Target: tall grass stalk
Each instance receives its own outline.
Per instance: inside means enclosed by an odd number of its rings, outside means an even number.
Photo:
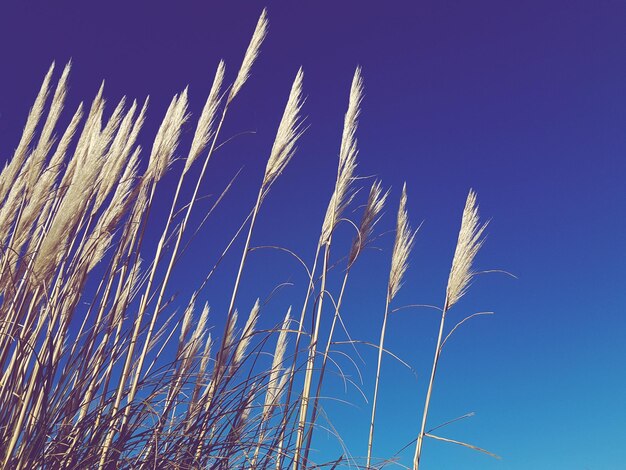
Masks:
[[[438,334],[428,387],[426,395],[420,431],[418,436],[413,463],[413,469],[418,470],[422,451],[423,442],[426,435],[426,425],[435,377],[443,345],[443,337],[446,315],[449,310],[466,292],[474,275],[472,265],[475,257],[483,243],[482,237],[486,224],[480,225],[479,220],[478,208],[474,191],[470,190],[466,202],[462,217],[461,226],[446,289],[446,294],[441,316]]]
[[[360,224],[357,228],[356,235],[351,247],[340,291],[335,304],[335,310],[329,332],[325,349],[322,355],[322,363],[320,368],[318,382],[314,400],[313,409],[310,422],[311,422],[305,447],[304,461],[307,462],[312,443],[314,429],[320,407],[320,399],[323,381],[338,320],[343,324],[341,320],[340,312],[350,272],[354,264],[364,249],[371,241],[374,227],[378,221],[386,200],[388,196],[388,192],[383,194],[380,181],[375,181],[370,190],[368,198]]]
[[[386,296],[385,308],[378,347],[378,356],[370,422],[367,452],[366,468],[370,468],[371,463],[374,432],[379,390],[380,376],[389,311],[390,304],[399,291],[402,285],[404,275],[408,266],[408,258],[413,247],[415,238],[417,231],[412,231],[409,225],[409,217],[406,209],[407,199],[406,184],[404,184],[402,192],[397,216],[396,235],[392,255],[391,267],[390,272]]]
[[[335,188],[328,207],[323,225],[318,249],[323,248],[321,280],[317,302],[315,318],[309,346],[303,389],[301,396],[299,421],[298,425],[296,445],[293,467],[297,470],[301,463],[300,459],[303,446],[310,394],[323,308],[323,301],[326,294],[326,284],[333,230],[341,219],[341,215],[350,200],[350,188],[353,181],[356,164],[356,158],[358,154],[356,136],[363,90],[363,84],[360,68],[357,68],[352,81],[348,109],[345,116],[339,159],[339,163]]]
[[[360,196],[356,171],[358,151],[356,137],[363,93],[361,69],[355,69],[344,121],[336,176],[310,266],[293,249],[273,246],[290,255],[306,270],[305,294],[292,318],[291,309],[272,326],[273,297],[280,285],[265,300],[257,299],[240,325],[241,295],[248,283],[245,274],[255,235],[268,195],[289,164],[305,130],[303,71],[296,72],[253,203],[189,297],[168,293],[176,283],[177,264],[216,209],[235,186],[236,174],[195,227],[192,222],[211,162],[221,145],[223,123],[250,75],[268,30],[266,10],[262,11],[236,77],[229,83],[224,62],[219,63],[187,149],[182,150],[181,137],[194,122],[188,111],[192,97],[187,87],[172,98],[154,137],[145,137],[143,127],[148,111],[148,98],[142,104],[124,97],[109,108],[102,85],[88,104],[81,104],[64,120],[71,64],[57,72],[54,64],[47,70],[11,159],[0,173],[0,453],[1,468],[194,469],[282,469],[332,468],[356,462],[347,451],[324,462],[313,462],[316,432],[325,413],[322,395],[333,365],[343,374],[335,345],[349,343],[359,357],[358,344],[348,333],[349,285],[366,249],[377,237],[374,232],[389,194],[377,180],[371,186],[359,225],[351,220],[349,209]],[[427,415],[440,351],[462,321],[443,337],[446,313],[466,291],[473,275],[472,261],[482,242],[474,192],[469,193],[452,266],[415,457],[416,470],[425,436],[487,452],[476,447],[426,432]],[[380,375],[390,306],[402,284],[416,232],[410,229],[403,188],[398,214],[380,338],[365,465],[371,467]],[[220,320],[225,323],[221,336],[210,330],[210,320],[220,316],[219,309],[210,310],[205,288],[239,241],[242,246]],[[162,227],[153,228],[152,220],[166,172],[179,171]],[[342,239],[333,235],[343,221],[357,233],[342,258]],[[348,341],[338,341],[340,324]],[[150,246],[150,233],[155,233],[155,246]],[[187,158],[178,167],[178,153]]]

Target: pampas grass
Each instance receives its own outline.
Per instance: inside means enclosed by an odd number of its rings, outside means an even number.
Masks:
[[[391,258],[391,265],[387,290],[387,294],[378,350],[378,357],[370,423],[366,466],[369,468],[371,463],[377,402],[379,388],[382,359],[390,304],[399,291],[403,281],[403,278],[408,267],[408,261],[410,253],[413,247],[417,230],[413,231],[410,227],[408,213],[406,208],[407,200],[406,182],[403,187],[397,215],[396,232],[395,240]]]
[[[440,325],[424,407],[420,432],[418,436],[413,463],[413,469],[418,470],[421,456],[423,443],[426,436],[437,438],[436,436],[429,435],[426,431],[426,426],[435,377],[442,349],[445,342],[443,338],[446,315],[450,308],[465,294],[474,275],[472,266],[476,255],[483,243],[482,237],[486,224],[480,225],[479,221],[478,208],[474,191],[470,189],[462,216],[461,226],[449,276],[444,303],[441,313]],[[471,448],[475,447],[468,444],[459,443]],[[451,332],[455,331],[456,327]]]
[[[347,210],[359,200],[357,130],[365,89],[360,67],[356,69],[350,87],[335,179],[310,268],[295,252],[278,246],[303,265],[308,275],[302,300],[271,328],[262,327],[273,304],[260,298],[251,306],[240,306],[239,296],[256,226],[268,195],[293,158],[305,129],[305,84],[303,71],[298,69],[288,95],[278,100],[286,103],[257,190],[256,201],[210,272],[179,310],[167,295],[171,280],[177,277],[182,240],[188,231],[208,166],[220,143],[222,126],[251,74],[268,28],[267,14],[263,10],[233,82],[229,83],[224,62],[218,64],[199,118],[190,117],[188,88],[173,96],[155,135],[141,138],[150,143],[145,150],[138,144],[149,106],[122,98],[109,113],[103,86],[89,104],[68,113],[65,106],[72,64],[66,64],[55,84],[55,65],[50,66],[28,115],[20,141],[0,176],[0,437],[0,463],[3,469],[47,468],[276,469],[350,466],[358,462],[347,453],[314,463],[310,457],[319,418],[324,414],[322,396],[340,325],[357,355],[359,342],[350,336],[342,315],[351,272],[377,237],[376,228],[391,193],[378,181],[372,182],[358,225]],[[466,294],[474,276],[473,262],[484,240],[474,191],[469,192],[448,282],[437,343],[413,465],[417,470],[425,436],[485,452],[476,446],[432,435],[425,427],[441,348],[460,323],[445,334],[445,314]],[[417,230],[410,229],[406,185],[401,192],[379,343],[370,422],[362,434],[367,453],[360,465],[373,469],[375,419],[390,308],[406,278]],[[236,257],[239,266],[226,295],[227,310],[215,311],[199,297],[224,257]],[[160,183],[166,173],[180,171],[163,227],[155,227],[150,216],[156,197],[162,197]],[[355,230],[352,244],[345,248],[332,237],[341,223]],[[148,230],[156,234],[156,247],[150,250],[143,241]],[[188,150],[182,145],[180,137],[190,127],[194,130]],[[209,331],[215,317],[225,326],[221,335]],[[244,237],[242,252],[231,253],[240,234]],[[331,264],[331,250],[340,254],[338,262]],[[180,170],[175,163],[180,153],[185,161]],[[67,113],[70,122],[63,129],[59,124]],[[232,188],[232,180],[214,205]],[[336,275],[341,288],[332,291]],[[250,312],[240,324],[241,311]],[[188,187],[190,199],[181,201]]]

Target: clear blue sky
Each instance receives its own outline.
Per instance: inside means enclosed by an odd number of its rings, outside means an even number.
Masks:
[[[310,263],[332,185],[350,79],[356,65],[362,65],[366,91],[359,135],[359,174],[379,176],[392,190],[391,204],[379,230],[391,230],[402,181],[407,181],[413,226],[423,221],[405,284],[395,304],[441,303],[465,197],[470,186],[477,190],[483,216],[491,219],[486,245],[476,260],[479,269],[504,269],[518,275],[517,281],[498,274],[480,277],[462,302],[450,314],[451,322],[479,310],[494,310],[497,315],[467,324],[447,347],[440,366],[430,418],[433,425],[474,410],[478,416],[440,430],[444,436],[470,442],[502,455],[501,462],[450,444],[426,442],[423,469],[572,470],[615,470],[626,466],[626,268],[626,2],[614,0],[531,0],[519,2],[497,0],[319,1],[47,2],[10,0],[0,4],[0,158],[6,160],[17,143],[29,107],[50,63],[73,61],[69,107],[93,96],[103,78],[108,99],[151,97],[150,116],[143,136],[147,144],[172,95],[190,84],[191,111],[198,116],[219,58],[225,58],[228,76],[233,79],[259,13],[267,5],[271,30],[252,76],[229,116],[224,136],[254,130],[238,138],[216,155],[203,194],[217,193],[240,167],[245,166],[237,185],[192,247],[194,255],[182,258],[172,290],[183,299],[192,291],[253,201],[290,84],[300,64],[304,67],[308,130],[293,161],[265,203],[253,244],[275,244],[294,249]],[[384,363],[375,454],[387,458],[416,436],[438,321],[430,311],[406,310],[390,318],[388,347],[414,367],[418,378],[389,358]],[[379,241],[384,252],[369,251],[355,268],[343,314],[354,337],[375,342],[382,317],[392,235]],[[302,298],[303,278],[296,264],[279,253],[256,253],[251,257],[238,307],[247,312],[256,296],[266,296],[277,283],[292,280],[298,284],[281,292],[264,312],[263,324],[274,325],[284,314],[284,308]],[[334,423],[354,455],[364,455],[367,436],[368,405],[352,386],[345,395],[341,381],[332,376],[323,392],[351,404],[324,402]],[[212,305],[216,325],[225,306],[222,290],[232,282],[234,255],[201,297]],[[371,398],[375,353],[364,348],[363,391]],[[338,456],[338,448],[319,431],[316,446],[331,458]],[[161,188],[162,208],[166,207],[174,174]],[[338,358],[348,374],[358,379],[348,360]],[[400,460],[409,464],[412,448]],[[336,257],[344,251],[340,237]]]

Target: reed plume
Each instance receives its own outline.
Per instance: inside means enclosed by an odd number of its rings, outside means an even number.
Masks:
[[[388,283],[385,309],[378,348],[378,356],[369,432],[366,468],[370,468],[371,463],[374,434],[382,360],[390,304],[401,288],[404,276],[408,267],[408,259],[413,247],[417,229],[414,232],[410,227],[408,213],[406,208],[407,200],[406,182],[402,190],[397,216],[395,240],[391,257],[391,265]]]
[[[229,111],[249,78],[267,32],[267,13],[263,10],[233,82],[229,81],[223,60],[218,63],[198,118],[189,115],[193,94],[186,88],[172,97],[155,134],[146,136],[147,103],[124,97],[114,104],[106,101],[104,83],[89,100],[70,110],[66,109],[72,64],[47,70],[12,157],[0,174],[0,443],[0,468],[141,468],[226,468],[265,469],[336,468],[343,462],[353,463],[348,454],[323,465],[311,459],[330,366],[336,364],[337,344],[350,344],[358,356],[358,341],[351,338],[344,315],[350,274],[374,239],[389,193],[377,179],[363,202],[355,185],[358,153],[357,135],[363,95],[362,69],[356,68],[351,84],[333,190],[329,198],[310,268],[293,249],[273,246],[299,262],[306,270],[306,292],[299,316],[276,314],[271,293],[265,301],[256,300],[243,326],[239,324],[239,294],[245,282],[244,273],[252,242],[263,204],[294,156],[306,127],[303,116],[304,88],[302,68],[295,74],[258,187],[254,204],[189,299],[178,293],[179,261],[229,191],[235,178],[225,187],[198,227],[195,218],[210,162],[223,144],[222,129]],[[485,225],[480,225],[475,193],[470,190],[448,281],[438,341],[416,453],[416,470],[424,436],[485,450],[424,432],[440,350],[446,312],[465,295],[474,276],[473,261],[482,244]],[[416,234],[408,220],[406,184],[400,197],[380,341],[366,463],[370,468],[382,357],[390,305],[402,286]],[[238,241],[243,245],[228,297],[211,305],[229,305],[222,310],[223,334],[214,336],[204,295],[220,295],[203,290],[224,258],[232,256]],[[332,237],[341,222],[356,230],[351,244]],[[163,200],[170,206],[162,225],[155,228],[154,212]],[[174,194],[162,190],[167,172],[178,174]],[[350,220],[357,203],[364,204],[360,224]],[[333,309],[332,323],[321,328],[330,302]],[[338,341],[340,324],[348,340]],[[204,234],[219,229],[219,221]],[[187,130],[191,141],[184,145]]]
[[[446,315],[448,311],[465,293],[474,275],[472,268],[474,259],[483,243],[482,236],[487,224],[480,225],[476,195],[473,190],[470,189],[462,216],[461,226],[449,276],[436,346],[422,417],[422,422],[417,441],[413,464],[413,470],[418,470],[422,451],[423,441],[426,434],[426,426],[433,386],[443,344],[443,337]]]

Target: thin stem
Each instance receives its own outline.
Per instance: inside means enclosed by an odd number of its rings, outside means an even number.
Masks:
[[[335,307],[335,311],[325,350],[322,359],[322,363],[320,371],[320,375],[315,396],[312,414],[304,456],[304,462],[308,461],[308,457],[313,435],[315,422],[317,417],[322,385],[328,359],[330,352],[330,348],[332,344],[332,340],[337,321],[339,318],[339,313],[348,279],[350,270],[350,268],[348,268],[345,273],[339,297]]]
[[[375,419],[376,415],[379,384],[382,359],[384,348],[384,342],[385,338],[387,321],[389,312],[390,298],[390,293],[388,289],[387,291],[386,304],[382,327],[381,329],[380,340],[378,351],[377,369],[376,374],[373,400],[372,403],[372,410],[370,423],[366,469],[370,469],[373,442]]]
[[[309,299],[314,291],[315,286],[314,277],[316,272],[319,255],[322,246],[318,242],[312,268],[309,272],[309,282],[299,321],[294,348],[292,366],[289,371],[290,376],[288,380],[288,386],[285,401],[283,418],[279,427],[279,434],[277,447],[276,470],[282,469],[282,463],[285,456],[282,451],[285,431],[291,408],[290,406],[297,367],[297,362],[300,342],[303,332],[303,325]]]
[[[236,277],[231,296],[220,347],[217,353],[213,383],[216,387],[221,378],[221,374],[226,356],[228,355],[229,346],[226,342],[230,325],[234,312],[234,306],[239,289],[243,270],[249,250],[251,239],[257,216],[262,200],[264,189],[263,184],[258,193],[257,199],[253,210],[249,228]]]
[[[326,289],[326,282],[330,252],[330,239],[325,246],[323,262],[321,285],[320,286],[320,297],[318,302],[314,328],[310,342],[303,389],[302,400],[300,404],[300,416],[297,431],[296,447],[293,464],[294,470],[298,470],[300,463],[300,456],[304,439],[304,434],[310,394],[311,385],[320,327],[323,307],[323,300]],[[306,462],[302,462],[303,467],[306,468]]]
[[[448,308],[447,300],[442,311],[439,331],[435,351],[430,378],[425,401],[420,432],[417,439],[416,449],[413,464],[413,470],[418,470],[421,456],[423,441],[426,434],[425,431],[431,396],[437,367],[441,351],[441,347],[446,315]]]

